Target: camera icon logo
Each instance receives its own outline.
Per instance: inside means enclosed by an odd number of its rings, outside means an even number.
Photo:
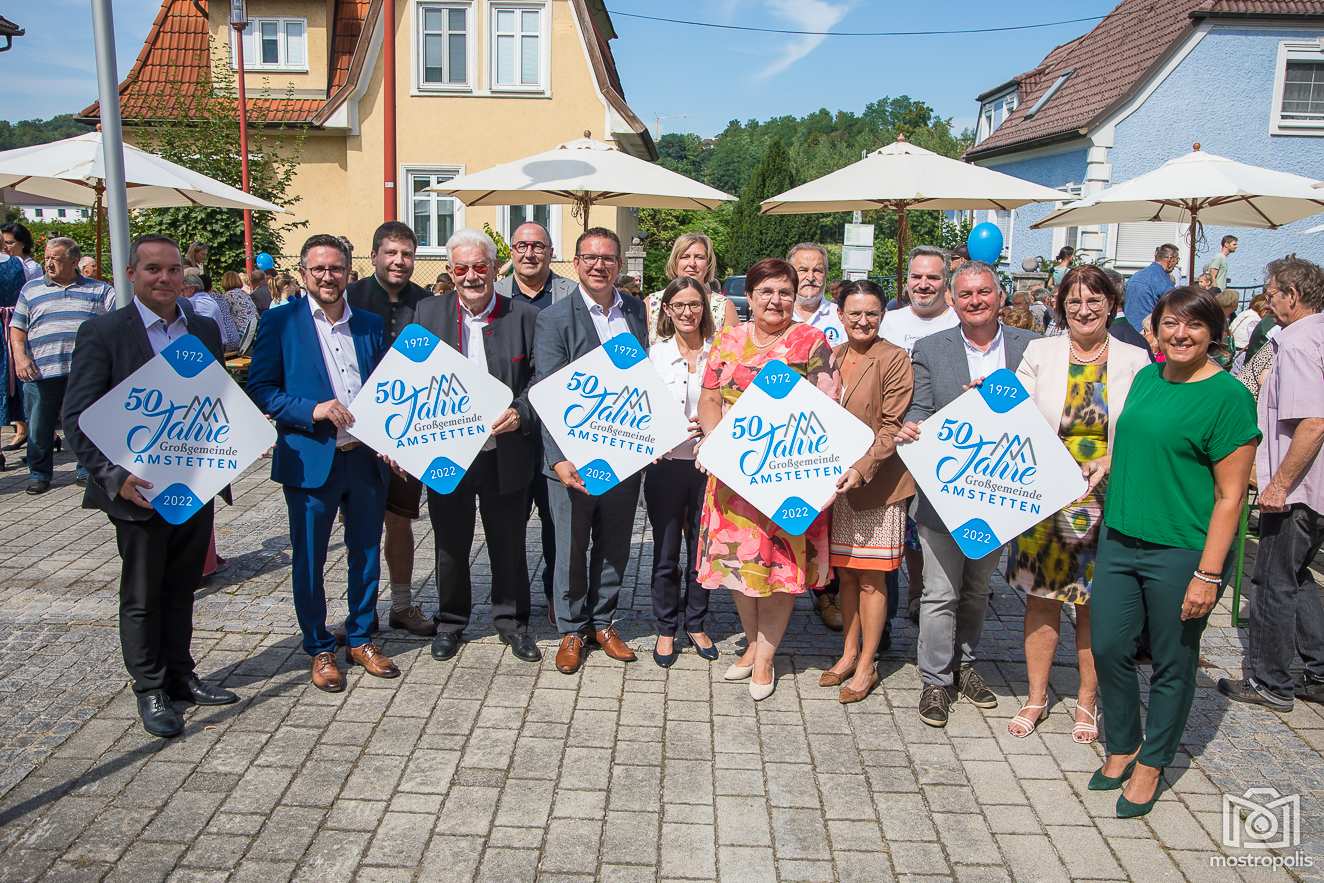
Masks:
[[[1284,795],[1272,787],[1249,788],[1241,797],[1229,794],[1223,795],[1222,814],[1222,845],[1231,848],[1272,849],[1294,848],[1300,845],[1300,799],[1298,794]]]

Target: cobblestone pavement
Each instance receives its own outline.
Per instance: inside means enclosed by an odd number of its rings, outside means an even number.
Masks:
[[[239,706],[188,712],[186,736],[164,744],[142,732],[119,657],[115,621],[118,564],[112,532],[102,514],[83,510],[64,454],[52,493],[28,498],[18,472],[0,474],[0,717],[0,880],[488,880],[653,879],[791,880],[1324,879],[1324,713],[1302,702],[1288,715],[1227,704],[1212,687],[1216,677],[1238,669],[1246,632],[1233,630],[1225,603],[1204,640],[1200,685],[1180,760],[1166,775],[1170,787],[1147,820],[1117,821],[1111,796],[1084,788],[1101,752],[1069,738],[1075,673],[1069,623],[1055,670],[1053,712],[1035,735],[1020,741],[1005,732],[1026,687],[1020,646],[1023,599],[999,580],[981,648],[981,671],[1003,701],[987,712],[960,702],[946,731],[918,722],[914,627],[900,618],[881,687],[869,700],[844,708],[816,680],[840,644],[801,603],[778,658],[778,692],[756,707],[743,686],[719,679],[737,645],[738,622],[728,597],[714,596],[710,630],[725,658],[710,666],[687,649],[669,672],[652,664],[647,580],[651,538],[639,513],[621,627],[642,658],[628,667],[595,653],[576,677],[517,661],[497,641],[481,605],[460,656],[437,664],[422,641],[387,631],[384,645],[405,673],[391,682],[351,672],[346,693],[328,696],[309,686],[290,599],[284,500],[261,462],[237,485],[237,506],[218,508],[218,544],[232,567],[198,594],[194,648],[200,672],[240,692]],[[1223,795],[1259,786],[1300,795],[1301,850],[1315,866],[1293,871],[1214,866],[1210,859],[1267,853],[1221,847]],[[533,617],[544,652],[555,647],[539,592]],[[431,570],[431,537],[420,521],[417,579]],[[344,585],[344,550],[333,545],[329,585]],[[476,593],[484,593],[488,562],[476,547]],[[540,562],[531,530],[530,564]],[[436,603],[430,581],[424,607]]]

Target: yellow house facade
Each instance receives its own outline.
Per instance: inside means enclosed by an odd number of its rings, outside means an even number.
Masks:
[[[388,198],[396,218],[409,224],[420,238],[419,258],[445,259],[444,243],[452,230],[488,224],[505,236],[525,218],[548,225],[558,257],[569,257],[582,223],[566,206],[469,207],[425,189],[455,177],[545,150],[589,132],[636,156],[656,160],[656,149],[645,126],[625,102],[609,44],[615,35],[602,0],[248,0],[243,46],[251,125],[297,125],[303,136],[293,209],[309,226],[292,237],[301,240],[305,232],[329,232],[349,237],[358,257],[367,255],[373,230],[384,220]],[[216,0],[165,0],[133,68],[120,86],[127,138],[204,80],[209,64],[236,64],[236,32],[229,24],[230,4]],[[627,244],[638,228],[634,209],[597,208],[589,221],[617,230]],[[391,132],[386,88],[389,33],[394,34],[395,124]],[[392,137],[395,151],[394,182],[390,182],[385,160]],[[297,253],[298,241],[284,243],[285,254]],[[99,114],[94,104],[82,113],[90,121]]]

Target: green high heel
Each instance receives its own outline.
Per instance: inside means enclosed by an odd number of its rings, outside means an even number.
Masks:
[[[1135,803],[1129,800],[1123,795],[1119,795],[1116,805],[1116,814],[1118,819],[1128,819],[1142,817],[1150,812],[1159,798],[1163,787],[1162,770],[1160,770],[1159,778],[1156,783],[1154,792],[1150,800],[1144,803]]]
[[[1095,771],[1088,783],[1088,790],[1095,791],[1104,791],[1120,789],[1131,776],[1137,763],[1137,758],[1133,758],[1118,777],[1108,777],[1103,774],[1103,766]]]

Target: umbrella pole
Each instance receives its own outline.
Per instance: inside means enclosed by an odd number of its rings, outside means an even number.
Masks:
[[[899,304],[902,295],[903,283],[907,269],[904,263],[904,258],[908,251],[908,217],[906,208],[903,204],[898,206],[898,226],[897,249],[896,284],[895,296]]]
[[[1189,269],[1187,283],[1189,285],[1195,285],[1196,281],[1195,269],[1196,265],[1196,246],[1198,223],[1198,210],[1192,209],[1191,214],[1189,230],[1189,256],[1188,265]]]
[[[102,258],[102,213],[103,207],[102,202],[104,185],[99,180],[94,187],[95,196],[93,216],[95,231],[95,272],[98,278],[103,277]]]

